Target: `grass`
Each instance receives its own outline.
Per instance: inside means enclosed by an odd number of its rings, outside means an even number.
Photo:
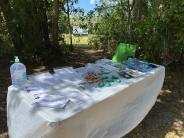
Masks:
[[[81,47],[87,46],[89,41],[89,36],[87,35],[82,36],[78,36],[74,35],[76,36],[72,36],[72,39],[73,45]],[[67,45],[71,44],[70,43],[70,35],[66,34],[64,34],[64,40]]]

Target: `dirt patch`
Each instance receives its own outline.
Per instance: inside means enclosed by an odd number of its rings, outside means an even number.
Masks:
[[[166,68],[166,76],[164,86],[159,96],[155,105],[146,117],[134,130],[123,138],[184,138],[184,67],[179,66],[172,66]],[[10,58],[0,59],[0,138],[7,138],[6,110],[6,101],[7,89],[10,84],[10,77],[9,72],[10,62],[9,64]],[[55,67],[71,66],[78,67],[83,66],[87,63],[93,63],[98,59],[102,58],[102,51],[96,51],[88,49],[83,49],[79,48],[81,49],[77,49],[69,55],[68,55],[65,63],[58,63]],[[47,70],[47,66],[28,66],[28,73],[38,72],[42,71]]]

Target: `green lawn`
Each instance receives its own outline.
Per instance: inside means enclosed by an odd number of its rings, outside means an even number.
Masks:
[[[78,46],[88,46],[89,38],[89,36],[87,35],[85,36],[72,36],[73,45]],[[70,44],[70,36],[68,34],[64,34],[64,40],[66,44]]]

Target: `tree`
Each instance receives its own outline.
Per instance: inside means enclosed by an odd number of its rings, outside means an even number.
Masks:
[[[66,0],[67,8],[67,13],[68,25],[70,38],[70,50],[73,50],[73,46],[72,37],[72,29],[70,19],[70,13],[69,0]]]
[[[74,4],[78,2],[78,0],[64,0],[63,3],[62,10],[63,8],[64,13],[66,13],[66,15],[68,23],[67,22],[68,26],[67,24],[68,28],[68,32],[70,37],[70,50],[73,50],[72,33],[73,33],[72,30],[73,28],[71,24],[71,14],[77,9],[74,8]],[[64,5],[66,4],[66,9]]]
[[[181,62],[183,57],[184,47],[183,28],[184,16],[182,16],[184,7],[184,0],[178,0],[174,1],[170,0],[166,1],[160,0],[151,1],[153,0],[100,0],[100,4],[93,11],[88,14],[89,23],[88,28],[89,30],[93,30],[93,34],[97,36],[95,39],[91,39],[93,43],[101,48],[102,47],[111,50],[111,47],[116,47],[119,42],[133,43],[138,45],[138,55],[140,58],[147,59],[159,62],[166,64],[169,64],[180,60]],[[92,26],[91,24],[92,20],[89,20],[95,18],[97,19]]]
[[[58,35],[59,31],[58,33],[59,29],[58,25],[59,17],[59,0],[54,0],[53,3],[53,7],[52,22],[52,45],[54,46],[58,46],[59,45],[58,40]]]
[[[134,0],[133,3],[134,8],[133,11],[134,19],[137,20],[141,20],[145,15],[146,17],[148,6],[147,0]]]
[[[18,29],[18,28],[14,20],[14,17],[12,9],[10,5],[9,0],[0,0],[0,7],[3,13],[4,17],[6,21],[7,27],[9,31],[11,39],[14,45],[16,52],[15,54],[20,56],[21,54],[22,56],[23,51],[22,51],[24,46],[20,35]]]
[[[46,53],[47,53],[53,50],[50,49],[50,44],[47,19],[45,0],[40,0],[26,1],[22,0],[16,1],[12,1],[11,3],[7,0],[2,0],[0,4],[4,16],[9,30],[10,35],[14,44],[14,46],[17,52],[24,60],[29,61],[33,61],[40,62],[44,60],[45,58]]]

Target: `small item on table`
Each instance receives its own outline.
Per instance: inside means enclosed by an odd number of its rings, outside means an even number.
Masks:
[[[124,64],[130,69],[132,69],[137,70],[141,72],[146,72],[150,71],[155,68],[157,68],[153,65],[154,66],[150,65],[151,64],[143,61],[141,61],[135,58],[131,58],[124,62]]]
[[[109,87],[113,85],[115,83],[121,83],[121,81],[118,76],[114,75],[109,75],[111,76],[104,74],[96,73],[92,71],[93,72],[88,72],[84,78],[89,84],[94,84],[98,87],[100,88],[105,87]]]
[[[99,73],[100,75],[103,74],[109,74],[110,72],[110,71],[105,69],[101,69],[101,72]]]
[[[134,76],[137,75],[139,75],[138,71],[134,70],[132,70],[128,72],[130,74]]]
[[[105,86],[104,82],[100,82],[99,84],[98,82],[98,87],[100,87],[101,88]]]
[[[103,75],[102,80],[107,80],[108,78],[108,76],[104,76]]]
[[[129,79],[133,78],[133,77],[124,71],[120,71],[122,72],[118,72],[120,73],[118,74],[124,78]]]
[[[121,83],[121,80],[119,79],[116,80],[117,83]]]
[[[26,68],[24,64],[20,63],[19,59],[16,55],[15,57],[15,63],[11,65],[10,70],[11,77],[12,83],[12,85],[17,86],[22,86],[26,84],[27,82]]]
[[[113,75],[111,78],[115,80],[119,78],[118,77]]]
[[[102,79],[94,72],[88,72],[86,76],[85,75],[85,80],[89,83],[97,83],[102,81]]]
[[[112,78],[113,82],[120,83],[121,83],[121,79],[120,81],[119,77],[115,76],[110,77]]]
[[[126,72],[126,73],[133,77],[138,77],[144,74],[145,73],[142,73],[136,70],[129,70],[127,71]]]
[[[124,65],[121,63],[114,63],[114,65],[117,69],[117,72],[120,72],[126,69],[125,65]]]
[[[105,86],[108,87],[112,86],[110,82],[105,82]]]

